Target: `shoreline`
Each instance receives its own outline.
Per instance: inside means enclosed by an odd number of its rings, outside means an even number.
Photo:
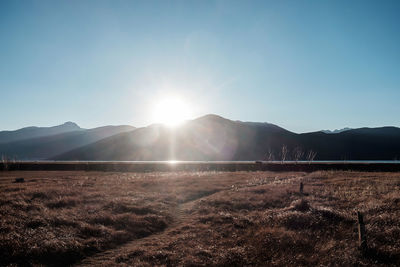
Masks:
[[[297,162],[271,162],[251,161],[221,162],[223,161],[213,162],[198,162],[168,161],[162,162],[158,161],[152,162],[125,162],[121,161],[109,162],[101,161],[97,162],[93,161],[61,161],[59,162],[39,161],[33,162],[0,162],[0,171],[99,171],[122,172],[157,172],[180,171],[293,171],[310,172],[324,170],[359,171],[388,172],[400,172],[400,163],[395,161],[390,163],[388,162]]]

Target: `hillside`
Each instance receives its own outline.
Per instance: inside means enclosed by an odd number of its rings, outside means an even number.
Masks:
[[[50,127],[39,127],[33,126],[20,129],[12,131],[0,131],[0,143],[4,143],[34,138],[38,137],[54,135],[69,132],[82,130],[78,125],[72,122],[67,122],[61,125]]]
[[[154,125],[147,127],[138,129],[133,132],[119,134],[92,144],[69,152],[56,157],[53,159],[66,160],[167,160],[173,159],[180,160],[241,160],[252,159],[256,156],[261,157],[264,153],[263,147],[272,145],[271,140],[288,138],[294,134],[272,124],[255,124],[231,121],[215,115],[208,115],[203,117],[190,121],[177,128],[171,128],[161,125]]]
[[[5,143],[0,143],[0,155],[21,160],[31,160],[46,159],[65,152],[97,141],[102,139],[122,132],[126,132],[134,130],[135,128],[131,126],[106,126],[87,130],[80,128],[78,130],[52,135]]]
[[[130,132],[119,134],[57,156],[52,159],[61,160],[210,160],[256,160],[263,159],[282,160],[282,147],[286,146],[288,151],[285,160],[295,160],[295,151],[301,151],[297,159],[306,160],[310,151],[316,152],[315,160],[392,160],[400,156],[400,129],[395,127],[369,128],[354,129],[334,134],[328,134],[321,132],[298,134],[290,132],[273,124],[232,121],[216,115],[208,115],[189,121],[177,128],[171,128],[161,125],[153,125]]]
[[[317,159],[324,160],[391,160],[398,159],[400,155],[400,129],[395,127],[382,127],[378,128],[362,128],[350,130],[336,134],[310,133],[299,135],[298,142],[301,146],[318,152]]]

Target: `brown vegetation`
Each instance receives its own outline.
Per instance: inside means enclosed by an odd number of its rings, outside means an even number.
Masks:
[[[237,172],[198,172],[138,173],[76,172],[0,172],[0,265],[81,265],[191,266],[340,265],[400,265],[400,208],[400,173],[376,173],[324,171],[311,173]],[[368,240],[368,250],[363,254],[358,250],[356,210],[363,212]],[[300,181],[305,185],[303,195],[299,191]],[[14,183],[16,178],[24,178],[24,183]]]

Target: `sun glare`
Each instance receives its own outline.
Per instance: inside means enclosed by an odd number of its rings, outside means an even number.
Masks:
[[[180,124],[191,117],[191,109],[189,106],[182,98],[174,96],[170,96],[162,99],[155,104],[154,111],[154,118],[155,122],[164,124],[172,127]]]

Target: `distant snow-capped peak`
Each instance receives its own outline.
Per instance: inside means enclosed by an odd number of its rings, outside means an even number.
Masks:
[[[321,131],[327,134],[335,134],[343,132],[350,130],[352,130],[352,128],[346,127],[345,128],[332,130],[323,130]]]

